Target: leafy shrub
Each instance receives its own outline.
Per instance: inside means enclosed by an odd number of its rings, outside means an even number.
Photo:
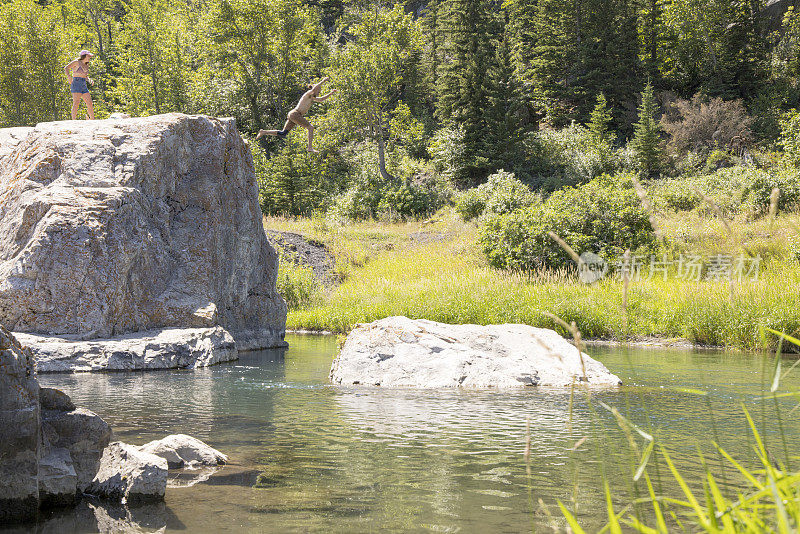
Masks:
[[[738,166],[720,169],[713,173],[687,175],[676,178],[659,180],[651,186],[652,196],[657,207],[683,211],[698,209],[710,209],[703,199],[703,194],[719,206],[725,216],[732,217],[741,215],[749,217],[763,214],[768,211],[773,187],[782,190],[779,199],[778,208],[782,210],[794,208],[800,204],[800,173],[792,167],[783,167],[777,166],[770,169]]]
[[[681,153],[691,150],[699,150],[720,147],[730,148],[735,143],[750,142],[752,120],[748,115],[741,100],[725,101],[718,97],[707,101],[698,93],[690,101],[679,99],[674,103],[670,111],[662,120],[663,128],[671,137],[669,144],[674,151]]]
[[[458,197],[455,208],[464,220],[468,221],[486,214],[502,214],[509,213],[541,201],[540,197],[531,192],[529,188],[512,173],[501,170],[489,176],[487,182],[464,192]]]
[[[659,192],[660,196],[667,208],[677,211],[691,211],[703,204],[704,200],[698,189],[685,187],[685,182],[674,180],[669,180],[662,184]]]
[[[487,184],[484,184],[467,190],[458,195],[455,205],[456,212],[466,221],[470,221],[483,215],[485,211],[488,192],[483,186]]]
[[[613,172],[619,168],[614,150],[606,140],[600,139],[584,126],[575,124],[559,130],[548,129],[537,132],[530,137],[527,143],[532,165],[532,171],[539,176],[534,180],[536,188],[546,191],[552,191],[564,186],[584,183],[604,173]]]
[[[463,128],[446,127],[439,130],[434,133],[428,148],[429,153],[433,156],[434,168],[453,184],[462,182],[465,178],[468,170],[470,158],[465,149],[464,134]]]
[[[624,253],[626,249],[644,253],[655,250],[656,238],[647,214],[642,207],[633,185],[631,176],[626,174],[612,176],[605,174],[581,186],[566,188],[555,192],[543,204],[535,204],[513,212],[487,218],[482,229],[480,240],[489,263],[494,267],[526,271],[542,268],[562,268],[571,265],[571,259],[547,234],[553,230],[579,254],[588,251],[599,254],[608,261],[613,261]]]
[[[286,250],[279,245],[278,249],[279,257],[279,268],[276,283],[278,293],[284,298],[290,310],[302,309],[310,307],[321,302],[322,290],[322,284],[309,266],[302,264],[296,254]]]
[[[750,199],[753,212],[757,214],[765,214],[769,209],[772,191],[775,187],[781,190],[777,209],[784,210],[796,207],[800,201],[800,175],[796,169],[790,168],[785,168],[753,173],[751,181],[744,189],[743,196]]]
[[[800,165],[800,114],[796,110],[792,110],[784,115],[780,123],[781,129],[781,133],[779,142],[783,149],[786,158],[794,165]]]
[[[722,168],[726,168],[734,166],[736,162],[736,158],[726,150],[716,149],[710,153],[706,159],[705,170],[708,172],[713,172]]]
[[[398,186],[386,188],[379,204],[379,214],[394,214],[404,217],[418,217],[428,215],[441,207],[440,197],[437,191],[425,188],[409,180]]]
[[[453,192],[447,179],[433,172],[418,160],[409,157],[402,150],[394,151],[387,159],[387,166],[392,173],[400,172],[406,176],[391,180],[384,179],[379,172],[371,153],[371,147],[359,144],[350,159],[354,172],[354,176],[346,190],[333,197],[327,211],[328,217],[336,220],[347,221],[381,218],[393,219],[428,216],[450,201]]]

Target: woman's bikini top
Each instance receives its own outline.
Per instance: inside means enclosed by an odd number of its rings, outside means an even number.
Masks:
[[[73,76],[79,75],[80,74],[84,76],[78,76],[81,77],[85,77],[88,73],[88,71],[83,63],[79,61],[78,66],[73,69]]]

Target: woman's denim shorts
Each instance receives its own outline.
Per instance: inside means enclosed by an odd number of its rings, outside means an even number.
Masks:
[[[74,77],[70,86],[70,93],[79,93],[84,94],[89,92],[88,86],[86,78]]]

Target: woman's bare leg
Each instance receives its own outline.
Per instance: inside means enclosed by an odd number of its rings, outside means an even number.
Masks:
[[[81,99],[81,93],[71,93],[73,100],[71,111],[71,116],[72,120],[76,120],[78,112]]]
[[[87,109],[87,115],[89,120],[94,120],[94,111],[92,99],[90,93],[85,93],[81,95],[86,105]]]

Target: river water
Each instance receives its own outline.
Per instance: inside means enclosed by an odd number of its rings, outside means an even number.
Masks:
[[[326,377],[337,348],[334,337],[289,336],[290,349],[247,353],[238,361],[202,370],[40,376],[41,385],[63,389],[79,405],[95,411],[114,427],[117,439],[138,445],[174,432],[194,435],[229,455],[232,462],[203,482],[190,485],[204,473],[176,474],[163,504],[129,510],[120,507],[106,509],[88,501],[72,512],[51,514],[21,532],[157,531],[176,532],[365,532],[369,531],[518,532],[564,525],[556,505],[558,499],[568,504],[590,532],[605,522],[602,477],[609,481],[618,504],[629,502],[635,463],[625,434],[601,402],[616,409],[669,446],[685,477],[695,483],[702,472],[697,452],[699,448],[730,490],[738,480],[731,469],[721,469],[709,441],[713,439],[746,464],[753,465],[752,442],[741,405],[749,408],[776,459],[782,460],[799,448],[800,434],[795,414],[788,413],[797,401],[760,401],[771,361],[760,356],[705,351],[623,348],[591,348],[589,352],[622,378],[626,386],[617,390],[573,395],[564,390],[464,391],[332,387]],[[665,465],[654,463],[649,472],[663,492],[673,490]],[[781,382],[781,390],[800,390],[800,372],[793,372]],[[531,450],[529,467],[523,457],[529,419]]]

